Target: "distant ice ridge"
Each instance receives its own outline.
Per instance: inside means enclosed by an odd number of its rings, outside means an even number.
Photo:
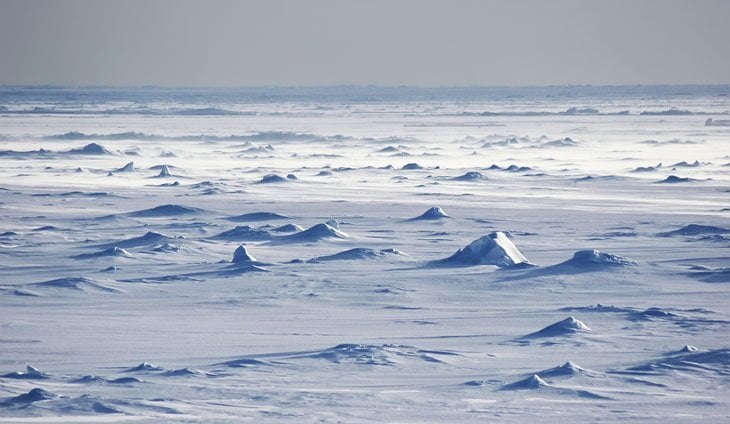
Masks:
[[[314,359],[325,360],[337,364],[371,365],[386,366],[395,366],[405,360],[430,363],[442,364],[445,362],[437,356],[444,355],[455,355],[451,352],[431,351],[421,350],[412,346],[393,344],[374,345],[368,344],[359,344],[343,343],[328,349],[302,355],[291,356],[287,359],[293,359],[297,358],[306,359]]]
[[[282,141],[341,141],[350,140],[350,137],[339,135],[321,135],[309,133],[302,133],[287,131],[264,131],[245,134],[217,135],[212,134],[182,135],[166,135],[133,131],[105,134],[89,134],[77,131],[71,131],[66,133],[45,136],[43,139],[52,140],[91,140],[110,141],[129,140],[150,141],[163,140],[186,141],[219,141],[223,142],[228,141],[236,142],[259,141],[269,142]],[[210,111],[214,109],[206,109]]]
[[[502,135],[493,134],[481,139],[477,139],[472,137],[468,137],[462,141],[470,143],[476,142],[482,148],[490,149],[493,148],[529,148],[533,149],[547,147],[573,147],[581,145],[581,142],[567,137],[556,139],[552,139],[544,135],[536,138],[528,136]]]
[[[0,150],[0,157],[16,157],[20,158],[27,157],[60,157],[56,155],[63,155],[67,156],[76,155],[90,156],[99,155],[112,155],[113,153],[108,150],[103,146],[96,143],[91,143],[79,148],[75,148],[65,151],[54,151],[43,149],[28,151]]]
[[[460,249],[448,258],[433,262],[436,265],[440,264],[448,266],[461,266],[494,265],[503,268],[524,265],[531,265],[525,257],[517,248],[507,236],[504,232],[498,231],[489,234],[474,241],[465,247]]]
[[[129,216],[136,217],[156,217],[175,216],[197,214],[202,212],[202,209],[174,204],[165,204],[167,205],[162,205],[148,209],[140,210],[128,213]]]
[[[254,212],[250,213],[246,213],[241,215],[231,217],[226,219],[232,221],[265,221],[276,220],[289,219],[289,217],[287,216],[272,212]]]

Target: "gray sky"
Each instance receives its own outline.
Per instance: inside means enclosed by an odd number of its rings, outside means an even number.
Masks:
[[[730,83],[730,0],[623,0],[605,1],[579,0],[430,1],[426,0],[300,1],[263,0],[259,1],[121,0],[62,1],[0,0],[0,84],[223,86],[371,84],[396,85],[498,85]]]

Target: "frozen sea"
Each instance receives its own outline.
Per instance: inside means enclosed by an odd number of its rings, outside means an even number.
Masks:
[[[432,423],[503,422],[725,422],[730,413],[730,86],[678,86],[479,88],[341,87],[226,89],[0,87],[0,422],[237,422],[344,423],[417,422]]]

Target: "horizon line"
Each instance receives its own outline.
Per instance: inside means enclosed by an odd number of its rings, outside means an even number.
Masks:
[[[730,87],[730,82],[726,83],[654,83],[648,84],[638,83],[616,84],[536,84],[514,85],[422,85],[394,84],[325,84],[281,85],[276,84],[268,85],[235,85],[227,86],[205,85],[157,85],[153,84],[135,85],[92,84],[86,85],[40,84],[0,84],[0,89],[65,89],[69,90],[80,89],[194,89],[217,90],[268,89],[310,89],[333,88],[373,88],[396,89],[511,89],[548,88],[615,88],[640,87]]]

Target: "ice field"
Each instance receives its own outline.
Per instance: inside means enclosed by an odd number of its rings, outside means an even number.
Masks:
[[[535,88],[410,88],[352,87],[241,89],[81,89],[0,87],[0,422],[285,422],[300,423],[445,422],[725,422],[730,407],[730,86],[589,87]]]

